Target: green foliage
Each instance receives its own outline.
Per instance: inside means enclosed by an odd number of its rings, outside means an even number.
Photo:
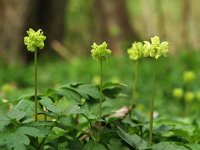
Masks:
[[[142,150],[143,149],[147,149],[147,142],[144,140],[139,136],[135,134],[134,135],[130,135],[122,130],[123,129],[119,128],[118,135],[126,142],[131,146],[136,149]]]

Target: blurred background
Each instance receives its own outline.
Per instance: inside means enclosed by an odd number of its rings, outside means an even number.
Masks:
[[[163,40],[169,41],[170,45],[170,51],[175,52],[185,48],[196,49],[200,49],[200,22],[199,24],[200,16],[200,0],[125,0],[61,0],[57,1],[53,0],[0,0],[0,17],[1,21],[0,26],[0,48],[1,60],[9,64],[14,63],[25,63],[31,59],[30,55],[26,53],[26,49],[23,43],[23,38],[26,33],[25,31],[30,27],[36,30],[41,28],[47,36],[45,55],[49,54],[68,60],[73,57],[80,57],[87,56],[90,52],[90,45],[95,41],[99,43],[103,41],[107,41],[114,54],[119,55],[123,54],[132,41],[137,40],[145,40],[154,35],[158,36]]]
[[[134,65],[128,58],[126,52],[133,41],[138,41],[149,40],[152,36],[156,35],[160,37],[162,41],[168,41],[170,44],[170,50],[171,56],[166,59],[161,59],[158,68],[158,81],[157,85],[161,90],[157,90],[157,95],[160,100],[157,105],[165,105],[165,101],[173,103],[172,92],[174,87],[183,87],[182,76],[183,72],[187,70],[192,70],[196,75],[196,81],[191,87],[195,92],[199,90],[199,80],[197,80],[199,76],[199,67],[200,61],[199,56],[200,42],[200,0],[56,0],[0,0],[0,87],[1,85],[0,96],[3,102],[12,101],[16,101],[19,96],[33,91],[34,80],[33,59],[33,54],[28,52],[24,46],[23,39],[28,29],[32,28],[35,30],[42,29],[47,37],[45,49],[40,51],[39,58],[39,91],[42,92],[49,88],[53,88],[61,84],[72,82],[90,82],[96,84],[99,82],[99,72],[98,65],[90,56],[91,44],[94,42],[101,43],[106,40],[114,55],[109,61],[105,63],[104,72],[104,81],[111,81],[124,83],[131,87],[132,81],[134,77]],[[137,98],[142,101],[147,101],[151,86],[151,63],[148,59],[140,64],[140,77],[138,88],[138,93],[144,93]],[[126,92],[131,94],[131,88]],[[116,69],[111,69],[114,65]]]

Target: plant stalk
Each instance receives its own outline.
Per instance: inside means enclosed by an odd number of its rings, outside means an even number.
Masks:
[[[100,99],[99,110],[100,108],[99,112],[100,110],[99,114],[99,118],[101,118],[102,112],[102,101],[103,95],[102,88],[103,84],[102,86],[102,79],[103,81],[102,77],[103,79],[102,70],[102,59],[100,59]]]
[[[154,107],[155,93],[155,83],[156,69],[156,61],[154,58],[153,65],[153,73],[152,86],[152,90],[151,105],[150,119],[150,123],[149,138],[149,146],[153,145],[152,144],[152,142],[153,136],[152,138],[153,128],[153,119]]]
[[[132,114],[132,111],[135,105],[136,92],[136,88],[138,75],[138,59],[135,64],[135,70],[134,75],[135,73],[133,84],[133,88],[131,101],[131,105],[129,118],[131,118]]]
[[[37,96],[37,48],[34,53],[34,58],[35,72],[35,121],[39,120],[38,119],[37,114],[37,107],[38,103]]]

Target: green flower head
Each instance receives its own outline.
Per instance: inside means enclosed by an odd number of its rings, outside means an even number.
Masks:
[[[93,58],[97,60],[103,60],[107,59],[110,54],[111,54],[111,50],[107,49],[107,45],[109,45],[105,42],[104,42],[100,45],[95,44],[97,43],[93,43],[92,47],[91,45],[92,48],[91,53]]]
[[[38,48],[41,49],[43,49],[44,45],[45,47],[44,42],[46,38],[43,34],[42,30],[40,29],[36,32],[32,29],[30,28],[27,32],[28,36],[24,37],[24,43],[27,47],[28,51],[33,52]]]
[[[127,50],[127,52],[129,56],[130,59],[133,60],[137,60],[143,56],[143,43],[141,42],[135,42],[131,45],[133,46]]]
[[[149,56],[154,58],[157,59],[161,56],[167,57],[167,53],[169,52],[169,46],[168,42],[164,42],[160,43],[160,38],[156,36],[155,36],[151,38],[151,43],[147,41],[144,41],[144,47],[143,45],[144,53],[143,51],[144,57],[148,57]]]

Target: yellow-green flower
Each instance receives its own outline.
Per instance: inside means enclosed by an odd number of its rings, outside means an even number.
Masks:
[[[195,80],[196,78],[196,74],[192,71],[185,71],[183,74],[183,80],[187,83],[189,83]]]
[[[110,54],[111,56],[111,50],[107,49],[107,45],[109,45],[105,42],[104,42],[100,45],[95,44],[97,43],[93,43],[92,47],[91,45],[92,48],[91,53],[93,58],[97,60],[103,60],[107,59]]]
[[[168,42],[164,42],[160,43],[160,41],[159,37],[155,36],[151,38],[151,43],[147,41],[144,41],[144,47],[143,45],[144,50],[143,55],[144,53],[144,57],[148,57],[149,56],[154,58],[157,59],[161,56],[167,57],[167,53],[169,52],[169,46]]]
[[[187,102],[191,102],[195,97],[194,93],[190,91],[189,91],[185,93],[184,98]]]
[[[28,36],[24,37],[24,43],[27,47],[28,51],[33,52],[38,48],[41,49],[43,49],[44,45],[44,42],[46,38],[43,34],[42,30],[40,29],[36,32],[32,29],[30,28],[27,32]]]
[[[173,96],[178,99],[182,98],[183,94],[183,89],[181,88],[175,88],[173,91]]]
[[[130,59],[133,60],[137,60],[142,57],[143,53],[143,46],[142,42],[135,42],[131,45],[133,46],[127,50],[127,52],[129,56]]]

